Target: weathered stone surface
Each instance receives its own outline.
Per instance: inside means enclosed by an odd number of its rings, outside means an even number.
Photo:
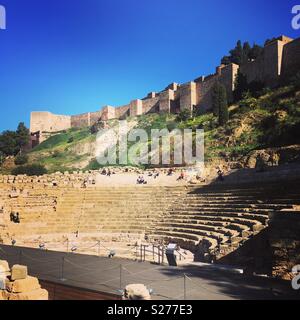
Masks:
[[[39,289],[28,292],[22,293],[9,293],[8,296],[8,300],[48,300],[48,292],[44,289]]]
[[[7,261],[5,260],[0,260],[0,268],[3,270],[0,270],[2,272],[4,272],[9,273],[10,271],[9,265]]]
[[[3,300],[7,300],[8,298],[8,294],[6,290],[0,290],[0,301]]]
[[[20,293],[29,292],[35,290],[40,289],[40,287],[38,279],[34,277],[29,276],[25,279],[21,279],[13,281],[7,281],[6,284],[6,290],[12,293]]]
[[[14,265],[12,268],[11,276],[11,280],[12,280],[27,279],[25,278],[29,275],[28,274],[27,266],[19,265]]]
[[[149,292],[145,285],[141,284],[133,284],[126,286],[126,287],[124,291],[123,300],[151,300],[151,297]]]
[[[7,275],[6,268],[0,265],[0,290],[4,290],[5,289],[5,285],[7,277]]]

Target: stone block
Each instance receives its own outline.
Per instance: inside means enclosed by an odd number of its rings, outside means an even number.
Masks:
[[[8,292],[5,290],[0,290],[0,301],[3,300],[8,300]]]
[[[40,289],[40,287],[38,279],[34,277],[29,276],[26,278],[13,281],[7,281],[6,284],[6,290],[12,293],[20,293],[29,292],[35,290]]]
[[[9,293],[8,296],[8,300],[48,300],[48,294],[47,290],[43,289],[38,289],[29,292],[21,293]]]
[[[28,274],[27,266],[19,265],[15,265],[12,267],[11,274],[11,279],[12,281],[22,279],[27,279],[25,278],[29,275]]]
[[[0,271],[3,272],[9,273],[10,271],[9,265],[7,261],[5,260],[0,260]]]

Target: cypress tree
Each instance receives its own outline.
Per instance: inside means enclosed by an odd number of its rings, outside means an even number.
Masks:
[[[226,89],[224,85],[220,85],[219,92],[219,125],[222,126],[227,123],[228,119],[229,121],[228,105],[227,94]]]
[[[218,118],[219,125],[223,125],[227,122],[229,117],[228,112],[228,106],[227,95],[225,86],[217,82],[214,86],[212,92],[212,99],[213,111],[214,115]]]

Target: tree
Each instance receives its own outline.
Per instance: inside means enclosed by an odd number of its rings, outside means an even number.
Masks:
[[[231,63],[234,63],[240,65],[246,63],[250,60],[255,59],[261,55],[263,51],[263,47],[260,46],[256,44],[254,44],[252,48],[248,41],[243,43],[239,40],[236,45],[234,49],[230,50],[230,54],[223,57],[221,61],[222,64],[227,65]]]
[[[229,65],[231,62],[231,57],[229,56],[224,56],[221,61],[221,64],[225,65]]]
[[[30,139],[30,132],[28,128],[27,128],[23,122],[20,122],[16,131],[16,134],[17,144],[20,148],[21,149],[29,143]]]
[[[258,58],[262,53],[263,52],[263,48],[260,46],[256,44],[254,44],[249,53],[249,58],[250,60],[254,60]]]
[[[229,117],[228,112],[228,105],[227,94],[225,86],[218,82],[214,85],[212,92],[212,99],[213,111],[214,115],[218,118],[218,122],[220,126],[225,124],[228,120]]]
[[[241,64],[243,57],[243,49],[242,44],[240,40],[238,40],[235,48],[231,50],[230,49],[231,62],[239,65]]]
[[[21,124],[20,122],[16,131],[12,131],[8,130],[3,132],[0,136],[0,152],[1,152],[6,156],[14,156],[18,154],[24,146],[25,146],[29,143],[30,139],[30,133],[28,129],[24,124],[22,121]]]
[[[14,161],[16,165],[23,165],[27,163],[28,161],[28,156],[25,154],[18,154],[20,155],[16,156],[15,161]]]
[[[219,117],[219,101],[220,83],[218,82],[213,86],[212,91],[212,103],[213,113],[215,117]]]
[[[252,48],[251,47],[249,43],[250,42],[245,42],[243,45],[242,55],[241,64],[247,63],[249,60],[249,56]]]
[[[227,94],[225,86],[221,85],[220,87],[219,98],[219,125],[222,126],[226,124],[228,122],[229,118],[228,105]]]
[[[11,155],[15,155],[19,152],[19,148],[17,144],[16,133],[17,132],[6,130],[8,131],[4,131],[0,136],[0,151],[7,156]]]
[[[244,75],[239,71],[238,72],[235,81],[235,88],[233,93],[234,99],[234,101],[238,101],[242,99],[244,93],[248,91],[248,84],[247,77]]]

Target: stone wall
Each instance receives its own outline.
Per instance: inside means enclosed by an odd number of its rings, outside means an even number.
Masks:
[[[116,118],[115,114],[116,110],[114,107],[111,106],[107,106],[103,108],[102,113],[101,119],[104,121],[105,121]]]
[[[283,55],[281,68],[281,72],[283,79],[287,79],[294,75],[296,70],[300,71],[300,38],[299,38],[285,45],[283,49]]]
[[[187,109],[191,111],[193,110],[193,109],[196,105],[197,98],[196,89],[196,83],[192,81],[185,84],[181,85],[179,89],[180,93],[180,110],[184,110]]]
[[[143,104],[142,100],[138,99],[131,101],[130,106],[130,116],[134,117],[137,116],[142,115],[143,113]]]
[[[170,89],[168,89],[160,93],[159,106],[159,112],[164,113],[170,113],[171,109],[171,103],[174,99],[174,91]]]
[[[239,67],[239,66],[235,64],[231,64],[227,66],[223,66],[220,70],[220,81],[225,87],[226,88],[228,101],[231,103],[233,100],[233,93],[235,86],[235,82]]]
[[[78,128],[83,127],[90,126],[94,124],[101,118],[102,112],[100,111],[96,112],[91,112],[78,115],[71,116],[71,127],[76,127]]]
[[[211,91],[216,82],[220,79],[218,75],[210,75],[198,81],[196,86],[198,101],[198,108],[199,108],[205,111],[210,109],[212,105],[212,100]]]
[[[142,101],[143,107],[143,114],[150,113],[155,113],[159,112],[159,103],[160,97],[158,96],[153,96],[150,98],[145,99]]]
[[[124,119],[128,116],[130,115],[130,104],[127,105],[126,105],[119,107],[115,108],[115,115],[117,119]]]
[[[32,112],[31,114],[30,125],[30,132],[32,133],[36,132],[40,132],[39,142],[41,142],[45,140],[45,136],[42,132],[56,132],[64,130],[71,128],[71,118],[70,116],[62,115],[56,115],[49,112]]]
[[[275,87],[279,82],[280,75],[284,73],[288,75],[294,74],[297,69],[299,70],[300,64],[300,39],[293,40],[285,36],[281,36],[265,45],[262,55],[254,61],[246,63],[240,67],[240,71],[246,76],[248,82],[259,81],[270,87]]]
[[[84,113],[86,114],[76,115],[71,117],[71,126],[74,127],[82,127],[89,126],[90,124],[90,114],[88,113]]]

